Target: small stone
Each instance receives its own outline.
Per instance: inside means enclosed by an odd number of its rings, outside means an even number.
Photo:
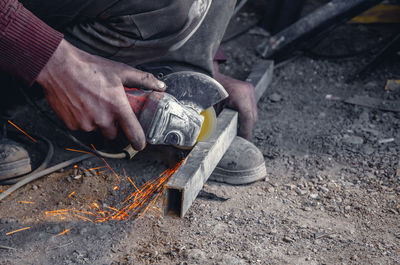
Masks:
[[[185,256],[189,259],[191,259],[197,261],[204,261],[206,258],[206,253],[199,249],[190,249],[185,251]]]
[[[292,184],[286,184],[285,186],[288,190],[292,190],[296,189],[296,186]]]
[[[293,239],[287,236],[285,236],[282,240],[287,243],[292,243],[293,241]]]
[[[328,193],[329,191],[329,189],[325,187],[320,187],[320,190],[324,193]]]
[[[386,139],[381,139],[377,142],[380,144],[385,144],[390,143],[396,140],[393,138],[388,138]]]
[[[168,254],[173,257],[175,257],[179,254],[178,253],[172,250],[168,251]]]
[[[269,98],[271,100],[269,101],[276,102],[280,102],[282,100],[282,96],[281,95],[277,93],[272,93],[274,94],[271,94]]]
[[[88,229],[84,227],[85,228],[80,229],[79,234],[81,235],[85,235],[88,231]]]
[[[275,190],[275,188],[273,187],[269,187],[268,190],[269,193],[273,193]]]
[[[348,211],[352,210],[351,209],[351,206],[347,205],[349,206],[345,206],[345,210]]]
[[[374,148],[370,145],[367,145],[363,147],[363,152],[367,155],[371,155],[375,152]]]
[[[343,138],[344,142],[345,142],[349,144],[358,145],[362,145],[364,143],[364,139],[362,137],[356,136],[346,136]]]
[[[229,254],[225,254],[223,255],[218,260],[218,264],[225,264],[236,265],[240,265],[245,264],[244,260],[238,258],[230,255]]]
[[[315,200],[318,199],[319,199],[319,197],[318,193],[311,193],[309,196],[310,198]]]
[[[307,195],[307,191],[305,190],[299,189],[301,188],[296,188],[296,193],[301,196]]]
[[[77,175],[73,177],[73,179],[78,180],[82,178],[82,175]]]
[[[357,261],[358,260],[358,256],[357,255],[353,255],[350,259],[354,261]]]
[[[37,190],[38,188],[38,186],[37,185],[33,185],[32,188],[33,190]]]

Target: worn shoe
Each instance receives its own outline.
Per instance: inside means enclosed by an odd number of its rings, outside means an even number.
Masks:
[[[210,177],[209,180],[236,185],[243,184],[247,184],[266,178],[266,168],[264,158],[261,152],[255,145],[241,137],[237,136],[234,140]]]
[[[31,172],[31,162],[28,153],[22,146],[6,137],[5,128],[0,133],[0,181],[3,180],[19,176]]]

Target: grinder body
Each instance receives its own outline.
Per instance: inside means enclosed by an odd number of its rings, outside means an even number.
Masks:
[[[146,137],[147,142],[151,144],[170,145],[185,147],[190,147],[195,145],[201,130],[202,125],[205,118],[189,106],[183,104],[171,95],[165,92],[145,92],[141,90],[125,88],[125,91],[129,102],[143,129]]]

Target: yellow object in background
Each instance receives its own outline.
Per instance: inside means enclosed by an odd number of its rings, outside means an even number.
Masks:
[[[387,80],[387,82],[385,86],[385,91],[391,91],[395,90],[400,89],[400,80]]]
[[[400,23],[400,6],[398,5],[390,5],[380,4],[368,10],[359,16],[356,17],[351,20],[350,23],[358,23],[362,24],[377,23]]]

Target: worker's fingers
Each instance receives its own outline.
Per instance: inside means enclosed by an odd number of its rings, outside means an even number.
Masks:
[[[118,121],[121,127],[128,140],[131,144],[134,149],[138,151],[145,149],[146,141],[144,131],[131,108],[127,100],[125,104],[120,105]]]
[[[135,69],[128,67],[130,68],[125,68],[125,69],[121,74],[122,81],[124,86],[130,88],[148,89],[152,90],[161,91],[165,91],[166,87],[165,83],[159,80],[152,75],[152,74]]]
[[[238,135],[244,138],[249,140],[251,137],[252,133],[256,120],[253,111],[250,109],[246,109],[244,110],[239,110],[239,130]]]
[[[111,140],[115,139],[118,133],[118,129],[117,124],[111,117],[106,117],[98,122],[97,124],[101,131],[104,137]]]
[[[102,133],[104,137],[108,139],[113,140],[116,138],[118,131],[116,124],[111,126],[105,127],[100,127]]]

